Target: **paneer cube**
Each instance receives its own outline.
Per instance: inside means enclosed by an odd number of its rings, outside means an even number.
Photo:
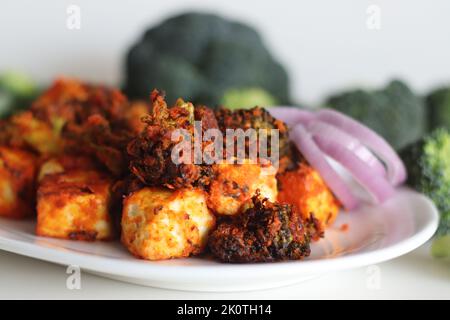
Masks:
[[[124,201],[122,220],[122,242],[132,254],[143,259],[156,260],[187,257],[202,252],[207,244],[208,235],[215,225],[215,218],[206,205],[206,195],[202,190],[192,189],[180,189],[175,191],[158,188],[144,188],[128,196]]]
[[[214,213],[222,215],[233,215],[239,213],[245,203],[253,197],[258,189],[262,198],[267,198],[271,201],[275,201],[277,197],[277,189],[276,170],[271,166],[265,166],[248,162],[242,164],[235,164],[221,163],[214,166],[215,177],[210,186],[208,205]]]
[[[22,218],[33,215],[35,200],[35,181],[37,162],[36,157],[31,153],[18,149],[6,147],[0,147],[0,216],[11,218]]]
[[[110,215],[111,199],[111,188],[112,182],[110,178],[97,170],[72,169],[65,171],[64,167],[58,167],[57,162],[51,162],[43,165],[47,173],[41,173],[37,197],[37,221],[36,234],[43,236],[75,240],[108,240],[114,238],[115,233]]]

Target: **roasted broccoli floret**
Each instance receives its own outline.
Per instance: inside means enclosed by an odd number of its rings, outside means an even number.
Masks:
[[[238,215],[221,221],[215,231],[211,235],[209,239],[209,247],[213,255],[224,262],[240,263],[251,262],[266,262],[284,260],[298,260],[308,256],[310,252],[310,237],[302,223],[301,217],[297,212],[292,210],[292,206],[269,202],[267,199],[262,199],[257,193],[252,199],[249,208]]]
[[[152,114],[146,119],[147,125],[143,132],[128,144],[127,151],[130,158],[129,166],[131,173],[143,183],[150,186],[162,186],[173,189],[196,186],[203,188],[208,185],[213,175],[212,167],[206,164],[196,164],[194,160],[194,148],[195,120],[202,122],[202,130],[218,127],[213,112],[205,107],[199,107],[196,111],[192,104],[179,99],[173,107],[169,108],[166,103],[163,95],[154,89],[152,95],[153,107]],[[188,144],[190,155],[179,155],[187,158],[183,161],[175,162],[172,157],[172,153],[181,140]],[[189,136],[175,141],[172,135],[177,130],[182,130]]]
[[[125,90],[131,98],[146,98],[152,88],[160,88],[166,91],[169,104],[173,104],[179,96],[198,104],[218,105],[224,102],[223,98],[229,90],[257,88],[263,90],[273,97],[275,102],[284,104],[289,102],[289,86],[287,74],[280,64],[276,62],[255,30],[246,25],[226,20],[215,15],[199,13],[185,13],[166,20],[159,25],[148,30],[140,41],[132,47],[127,57]],[[254,106],[259,102],[255,100],[250,106]]]
[[[436,239],[433,245],[433,253],[436,255],[450,255],[450,246],[444,246],[449,243],[448,239],[450,236],[450,138],[450,132],[445,129],[437,129],[417,142],[405,148],[401,153],[402,158],[408,170],[408,184],[417,190],[427,195],[433,200],[440,212],[440,223]]]
[[[119,90],[102,86],[89,84],[72,79],[58,79],[32,104],[30,110],[16,114],[4,121],[0,129],[0,143],[26,149],[30,149],[45,157],[57,155],[66,152],[74,154],[94,155],[108,170],[116,176],[121,176],[127,166],[125,149],[127,144],[142,128],[140,118],[150,110],[146,104],[130,104],[127,99]]]
[[[410,90],[407,85],[400,81],[394,80],[385,87],[379,90],[371,91],[360,89],[349,91],[332,96],[326,101],[325,105],[344,113],[360,121],[374,130],[384,137],[394,148],[399,149],[410,143],[414,142],[422,136],[426,129],[426,116],[423,101]]]
[[[231,110],[222,108],[216,110],[216,117],[218,120],[219,128],[226,137],[226,129],[240,129],[244,130],[251,129],[255,129],[258,134],[258,129],[267,129],[267,148],[268,156],[270,156],[272,151],[271,138],[271,134],[270,130],[273,129],[278,130],[279,141],[278,144],[279,158],[281,159],[291,154],[291,147],[288,135],[288,129],[285,123],[272,117],[264,108],[256,107],[250,109]],[[246,142],[247,149],[249,145],[248,142]],[[226,139],[224,139],[225,143],[226,145]]]
[[[442,87],[431,92],[425,99],[429,122],[429,127],[430,131],[439,127],[444,127],[450,129],[450,87]]]

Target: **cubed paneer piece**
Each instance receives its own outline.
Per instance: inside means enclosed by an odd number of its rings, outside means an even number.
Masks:
[[[307,164],[302,161],[296,169],[285,172],[278,176],[279,188],[278,197],[278,201],[282,203],[292,204],[300,213],[304,220],[310,220],[314,225],[313,238],[316,239],[322,235],[326,227],[333,223],[339,213],[340,205],[317,171]]]
[[[35,183],[37,160],[33,154],[22,150],[6,147],[0,147],[0,216],[12,218],[22,218],[33,215],[35,202]]]
[[[245,203],[253,197],[258,189],[262,198],[267,198],[271,201],[275,201],[277,197],[277,188],[276,171],[272,166],[268,165],[254,164],[247,161],[242,164],[233,164],[223,163],[214,165],[214,169],[215,177],[212,181],[209,194],[208,205],[213,212],[222,215],[233,215],[239,213]]]
[[[202,190],[194,189],[186,189],[172,190],[157,188],[144,188],[128,196],[124,201],[122,220],[122,242],[134,256],[150,260],[158,260],[187,257],[192,255],[201,253],[207,244],[208,235],[215,225],[215,218],[206,205],[206,195]]]
[[[75,240],[108,240],[114,238],[114,228],[110,217],[111,195],[111,188],[112,182],[110,178],[97,171],[91,170],[71,170],[63,172],[44,175],[39,183],[37,198],[37,222],[36,233],[41,236],[45,236],[59,238]]]

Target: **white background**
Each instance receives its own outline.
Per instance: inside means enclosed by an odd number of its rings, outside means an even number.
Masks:
[[[72,75],[85,79],[120,84],[124,55],[131,44],[136,41],[146,27],[153,25],[172,13],[194,8],[219,13],[231,18],[250,23],[259,29],[276,56],[288,68],[292,81],[292,92],[297,101],[315,104],[332,91],[356,85],[379,86],[395,76],[406,79],[421,94],[433,87],[450,81],[450,1],[442,0],[427,1],[397,0],[286,1],[227,0],[217,1],[140,1],[136,0],[118,1],[67,0],[24,1],[2,0],[0,6],[0,72],[12,69],[26,71],[40,81],[48,82],[57,75]],[[250,293],[216,295],[151,289],[117,282],[83,274],[82,291],[67,291],[65,284],[65,268],[6,253],[0,252],[0,298],[262,298],[450,298],[450,268],[448,263],[432,260],[426,246],[406,256],[380,265],[382,277],[380,289],[374,290],[367,288],[367,269],[363,268],[329,275],[296,286]],[[66,8],[70,3],[81,7],[81,30],[67,30],[66,25]],[[380,5],[381,13],[381,29],[376,31],[366,28],[367,9],[370,4]]]
[[[450,0],[373,0],[307,1],[279,0],[273,1],[251,0],[189,1],[159,0],[96,1],[90,0],[2,0],[0,7],[0,71],[13,68],[29,72],[39,80],[50,81],[55,75],[66,74],[78,76],[84,79],[103,81],[113,84],[120,84],[123,57],[129,46],[139,38],[145,28],[158,22],[168,15],[188,9],[195,9],[219,13],[225,16],[252,24],[262,32],[267,43],[277,57],[289,70],[292,81],[292,92],[297,101],[316,104],[328,93],[354,85],[379,86],[393,77],[405,78],[420,94],[437,85],[450,82]],[[79,5],[81,9],[81,30],[68,30],[66,26],[66,9],[69,4]],[[371,30],[367,28],[367,7],[373,3],[381,8],[381,30]]]

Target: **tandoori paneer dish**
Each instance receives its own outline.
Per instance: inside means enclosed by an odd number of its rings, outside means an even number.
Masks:
[[[112,240],[119,239],[134,256],[149,260],[157,260],[188,257],[202,254],[211,255],[223,262],[235,263],[266,262],[303,259],[310,254],[310,242],[319,240],[338,215],[341,205],[317,171],[311,167],[289,138],[289,127],[260,107],[243,110],[214,109],[178,99],[173,106],[168,106],[163,93],[156,90],[149,92],[149,101],[130,101],[120,90],[99,85],[88,84],[77,80],[64,78],[56,80],[26,111],[21,111],[0,122],[0,217],[20,219],[36,218],[36,235],[78,241]],[[198,134],[206,135],[209,129],[219,130],[225,138],[220,142],[203,140],[182,151],[184,159],[192,159],[198,151],[205,152],[218,144],[224,147],[211,153],[215,156],[228,150],[225,146],[237,146],[239,141],[226,135],[228,129],[257,130],[276,129],[278,144],[273,144],[269,133],[267,153],[279,155],[277,164],[266,161],[239,161],[235,158],[210,163],[203,161],[174,162],[173,155],[180,141],[195,142]],[[173,133],[180,129],[185,135],[176,142],[173,138]],[[244,146],[245,154],[249,154],[252,147],[246,140]],[[262,159],[262,148],[258,145],[256,152],[257,160]]]

